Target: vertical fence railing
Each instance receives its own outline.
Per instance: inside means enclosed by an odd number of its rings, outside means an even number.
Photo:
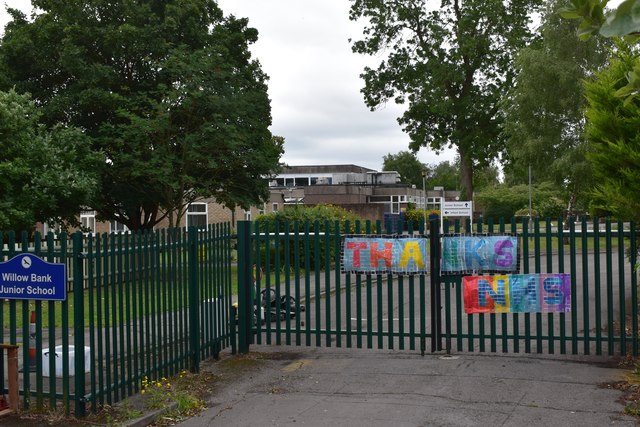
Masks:
[[[466,223],[464,229],[479,233],[507,233],[519,235],[522,273],[571,273],[572,304],[570,313],[531,313],[465,314],[460,277],[441,277],[433,266],[431,276],[399,277],[392,275],[346,274],[340,271],[341,240],[345,234],[392,235],[398,231],[388,223],[289,222],[272,229],[240,220],[238,228],[238,351],[248,351],[250,342],[285,345],[404,349],[426,351],[510,352],[611,355],[638,355],[637,232],[635,224],[608,220],[570,221],[565,229],[560,221],[525,220],[520,223]],[[53,236],[2,234],[2,262],[28,251],[50,262],[68,264],[70,283],[67,301],[2,301],[0,305],[3,333],[1,342],[20,346],[22,408],[59,408],[81,416],[89,406],[93,410],[118,401],[139,391],[142,377],[170,376],[184,369],[197,369],[198,362],[236,344],[235,323],[230,321],[232,293],[231,228],[226,224],[203,231],[165,230],[124,235],[68,236],[55,240]],[[443,233],[462,233],[462,224],[445,222]],[[422,223],[418,229],[406,228],[404,234],[425,236]],[[0,362],[0,383],[6,393],[6,371]],[[260,314],[264,290],[267,303],[264,316]]]
[[[218,224],[206,230],[177,229],[116,235],[61,234],[56,240],[51,233],[44,239],[37,233],[31,237],[24,233],[18,242],[14,233],[0,234],[0,241],[4,242],[0,255],[0,261],[6,261],[21,253],[30,252],[48,262],[64,264],[70,269],[67,299],[63,301],[5,300],[0,302],[0,316],[3,332],[0,343],[19,344],[21,409],[59,410],[82,418],[89,409],[94,411],[139,392],[143,378],[170,377],[185,369],[197,371],[200,361],[236,343],[231,331],[232,269],[232,232],[229,224]],[[8,391],[4,364],[0,362],[0,385],[4,394]]]
[[[460,277],[444,277],[445,288],[457,293],[455,300],[444,303],[445,316],[457,319],[451,331],[452,350],[459,351],[532,353],[598,355],[638,355],[637,241],[635,224],[596,220],[570,221],[564,229],[560,220],[542,222],[536,219],[530,222],[525,218],[520,225],[513,219],[509,230],[501,223],[497,231],[490,221],[486,224],[479,222],[473,224],[474,233],[516,233],[519,237],[521,252],[521,273],[570,273],[572,299],[570,313],[532,313],[464,314]],[[459,232],[459,223],[450,224],[445,221],[445,233]]]
[[[505,313],[465,314],[461,276],[439,276],[437,265],[431,267],[431,275],[414,277],[383,275],[344,274],[340,272],[340,241],[345,234],[394,235],[399,232],[389,224],[355,223],[284,223],[277,226],[254,223],[246,242],[250,256],[247,267],[254,266],[265,273],[247,285],[254,290],[253,304],[260,305],[263,291],[273,296],[274,304],[265,306],[265,320],[252,324],[251,335],[255,342],[262,344],[404,349],[428,351],[543,353],[553,354],[638,355],[637,244],[635,224],[602,220],[569,221],[564,228],[561,220],[545,221],[513,218],[510,222],[444,222],[443,234],[478,233],[518,235],[520,250],[520,273],[570,273],[572,299],[570,313]],[[425,235],[425,230],[409,227],[400,234]],[[294,303],[290,315],[280,316],[292,296]],[[438,245],[430,250],[430,256],[438,255]]]
[[[357,348],[419,349],[424,353],[427,349],[427,339],[432,337],[429,326],[434,321],[430,313],[431,299],[429,277],[421,276],[399,278],[390,274],[367,275],[341,272],[342,237],[346,234],[362,234],[374,236],[394,236],[398,231],[393,224],[327,221],[295,222],[277,224],[253,223],[249,240],[240,230],[250,226],[239,225],[239,265],[246,265],[241,262],[243,250],[255,270],[264,272],[257,275],[251,287],[257,289],[253,303],[259,306],[264,302],[264,320],[252,324],[251,337],[257,344],[294,345]],[[412,225],[407,232],[422,237],[425,231],[422,223],[415,231]]]

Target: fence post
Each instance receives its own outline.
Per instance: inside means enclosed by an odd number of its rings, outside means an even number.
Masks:
[[[636,274],[637,268],[637,260],[638,252],[636,230],[635,222],[630,222],[630,238],[629,257],[631,265],[631,271],[633,272],[631,276],[631,300],[632,322],[631,326],[632,332],[632,352],[633,356],[637,357],[639,352],[638,329],[638,303],[637,278]]]
[[[251,271],[250,259],[251,251],[251,221],[238,221],[238,247],[237,251],[238,267],[238,349],[239,353],[248,353],[251,333],[251,309],[253,302],[251,299],[250,283]]]
[[[195,373],[199,371],[200,338],[199,315],[198,269],[198,235],[197,230],[194,226],[188,228],[188,265],[189,271],[188,275],[189,279],[189,317],[190,363],[190,372]]]
[[[431,272],[430,279],[431,289],[430,293],[431,299],[431,309],[432,337],[431,342],[432,352],[442,350],[441,315],[441,308],[440,273],[441,251],[440,232],[439,223],[435,218],[430,221],[430,243],[431,255],[430,260],[431,266]]]
[[[75,363],[74,367],[75,375],[75,415],[80,418],[86,416],[85,394],[85,356],[84,352],[85,342],[84,298],[83,261],[85,257],[82,251],[83,245],[83,233],[79,231],[73,234],[73,260],[74,320],[74,349]]]

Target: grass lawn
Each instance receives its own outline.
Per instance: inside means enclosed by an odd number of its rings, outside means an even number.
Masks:
[[[188,305],[187,297],[184,290],[168,282],[152,285],[139,283],[114,287],[112,286],[101,287],[99,291],[94,288],[91,292],[87,290],[83,293],[84,325],[88,328],[90,321],[90,307],[93,306],[93,323],[98,324],[98,303],[100,307],[103,326],[106,318],[112,326],[115,311],[116,325],[123,320],[135,320],[145,316],[157,314],[162,312],[179,310]],[[21,329],[23,325],[23,309],[27,312],[27,317],[29,321],[31,311],[35,311],[37,306],[41,307],[43,328],[48,328],[50,323],[50,313],[53,313],[53,320],[55,327],[61,327],[64,312],[68,313],[68,328],[74,328],[74,318],[75,300],[73,292],[69,292],[67,296],[66,305],[59,301],[12,301],[6,300],[1,304],[3,325],[6,330],[12,324],[11,319],[15,318],[15,328]],[[231,290],[232,300],[236,299],[238,286],[237,265],[231,265]],[[270,283],[275,284],[276,274],[272,273],[270,277]],[[285,280],[281,275],[280,279],[283,284]],[[262,284],[266,283],[264,276]],[[101,301],[96,301],[99,296]]]

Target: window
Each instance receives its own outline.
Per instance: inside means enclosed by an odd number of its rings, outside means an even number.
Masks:
[[[111,233],[127,233],[129,230],[127,226],[117,221],[111,221],[110,224],[110,229]]]
[[[394,214],[400,213],[400,205],[402,198],[402,196],[391,196],[391,213],[396,213]]]
[[[441,197],[431,197],[427,198],[427,209],[440,210],[441,206],[440,205],[441,201]]]
[[[260,208],[258,212],[259,215],[264,215],[266,211],[266,204],[263,204]]]
[[[273,203],[272,208],[272,212],[277,212],[278,210],[278,203]]]
[[[199,229],[206,229],[208,222],[208,218],[207,203],[191,203],[188,208],[187,213],[187,227],[195,227]]]
[[[251,221],[251,216],[252,218],[251,211],[252,210],[245,210],[244,213],[244,220],[249,221]]]
[[[369,198],[371,203],[387,203],[390,201],[389,196],[370,196],[370,198]]]
[[[95,211],[82,211],[80,215],[81,224],[83,232],[88,233],[95,233],[96,228],[95,219]]]
[[[43,235],[45,235],[45,236],[50,232],[54,233],[54,235],[59,235],[62,231],[62,227],[58,224],[53,224],[45,223],[43,226]]]

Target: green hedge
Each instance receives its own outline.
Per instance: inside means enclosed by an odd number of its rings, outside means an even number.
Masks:
[[[319,205],[313,206],[295,205],[276,212],[259,216],[256,220],[256,225],[260,233],[284,233],[287,229],[292,234],[297,222],[299,232],[304,234],[307,223],[310,236],[316,232],[329,234],[329,262],[335,259],[335,245],[334,236],[338,230],[340,235],[355,233],[356,223],[360,222],[364,223],[364,219],[352,212],[340,207],[332,205]],[[284,243],[280,241],[278,250],[276,253],[275,237],[269,237],[269,256],[268,263],[270,268],[274,269],[276,259],[278,259],[281,267],[285,265]],[[312,269],[318,260],[322,269],[326,264],[325,252],[326,239],[321,237],[319,248],[319,254],[317,254],[315,245],[310,240],[310,257],[309,264]],[[266,242],[261,239],[260,248],[260,259],[261,265],[267,265],[267,257]],[[295,254],[292,247],[288,256],[290,265],[295,265]],[[300,251],[304,250],[301,244]]]

